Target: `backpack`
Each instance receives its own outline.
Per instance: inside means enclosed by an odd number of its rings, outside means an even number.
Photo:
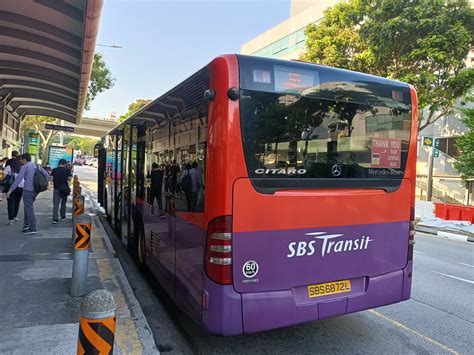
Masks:
[[[35,169],[34,180],[34,192],[39,193],[47,190],[49,185],[48,178],[40,171],[40,167],[38,165],[36,171]]]
[[[185,193],[193,191],[192,190],[192,179],[190,174],[188,172],[183,178],[181,182],[181,188]]]

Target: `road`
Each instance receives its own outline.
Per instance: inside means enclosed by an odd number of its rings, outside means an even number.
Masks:
[[[376,309],[297,326],[260,333],[228,338],[211,336],[205,333],[176,308],[150,274],[139,272],[130,257],[116,239],[112,238],[123,267],[152,329],[158,347],[161,351],[175,354],[184,353],[316,353],[393,353],[397,354],[442,353],[472,353],[474,345],[474,244],[441,239],[418,233],[415,248],[412,296],[409,301]],[[84,167],[75,170],[84,185],[94,187],[96,169]]]

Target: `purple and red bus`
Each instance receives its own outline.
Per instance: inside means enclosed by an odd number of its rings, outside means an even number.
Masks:
[[[417,130],[417,99],[415,90],[408,84],[370,75],[313,64],[239,55],[224,55],[217,58],[192,76],[121,123],[104,138],[108,164],[105,182],[106,210],[112,226],[140,264],[148,268],[179,307],[208,332],[223,335],[238,335],[313,321],[396,303],[410,298],[414,233],[413,229]],[[158,207],[156,194],[150,185],[153,162],[162,168],[162,208]],[[194,180],[186,192],[179,183],[180,175],[191,172]]]

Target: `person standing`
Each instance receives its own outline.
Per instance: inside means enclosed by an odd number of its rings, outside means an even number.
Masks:
[[[6,164],[8,160],[8,158],[6,157],[0,160],[0,181],[3,183],[1,187],[0,185],[1,190],[0,193],[0,202],[3,201],[3,195],[8,192],[8,188],[5,186],[4,181],[6,177],[4,170],[6,168]]]
[[[62,221],[66,218],[66,205],[68,197],[70,193],[69,181],[72,175],[70,170],[66,166],[67,161],[64,159],[60,159],[58,163],[58,167],[54,168],[51,173],[53,180],[53,185],[54,189],[53,194],[53,224],[57,224],[59,221],[59,214]],[[58,209],[60,204],[60,210]]]
[[[187,163],[186,163],[183,170],[183,174],[180,177],[179,184],[180,190],[184,192],[186,200],[187,208],[188,212],[192,212],[192,187],[193,185],[192,180],[192,176],[190,172],[192,167],[191,168],[191,164]]]
[[[24,178],[19,184],[17,188],[14,190],[9,198],[7,198],[7,204],[8,218],[9,220],[8,225],[12,225],[15,221],[19,221],[18,217],[18,213],[21,200],[23,192],[24,182]],[[18,152],[14,151],[12,154],[12,158],[8,161],[5,169],[4,170],[6,176],[11,176],[9,186],[5,186],[7,191],[8,191],[12,183],[16,180],[18,176],[22,166]]]
[[[158,206],[160,210],[160,214],[163,209],[162,200],[162,189],[164,173],[163,167],[160,169],[157,163],[153,163],[152,165],[151,180],[151,186],[150,190],[151,196],[151,202],[152,206],[154,205],[154,201],[156,198],[158,202]]]
[[[189,172],[191,176],[192,180],[191,202],[191,211],[194,212],[196,211],[198,197],[199,191],[202,186],[202,179],[201,175],[198,170],[198,164],[195,160],[192,164],[192,168]]]
[[[178,181],[178,175],[181,171],[178,165],[177,164],[176,160],[173,160],[171,165],[169,169],[169,176],[170,190],[173,195],[176,191],[176,189]]]
[[[11,196],[14,190],[19,187],[19,184],[24,180],[23,194],[24,212],[25,217],[22,232],[25,234],[37,234],[36,223],[36,219],[34,209],[34,202],[37,196],[37,192],[35,192],[35,172],[38,171],[48,180],[48,174],[42,167],[31,162],[31,158],[30,154],[26,153],[21,156],[21,159],[23,165],[17,177],[7,193],[7,199]]]

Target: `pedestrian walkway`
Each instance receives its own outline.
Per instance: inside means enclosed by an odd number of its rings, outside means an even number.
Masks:
[[[0,202],[0,310],[0,353],[28,354],[33,353],[64,354],[76,352],[81,298],[74,298],[70,296],[73,251],[70,246],[72,235],[71,213],[67,214],[66,221],[52,225],[52,190],[39,195],[35,205],[38,224],[38,235],[22,235],[23,216],[22,205],[19,213],[20,221],[11,226],[7,224],[6,201]],[[89,269],[87,287],[88,292],[98,289],[104,288],[113,293],[117,304],[117,318],[114,354],[140,354],[158,353],[152,334],[140,307],[132,291],[99,218],[91,208],[90,198],[86,198],[86,212],[92,216],[92,248],[89,257]],[[71,197],[68,202],[68,212],[72,206]]]

